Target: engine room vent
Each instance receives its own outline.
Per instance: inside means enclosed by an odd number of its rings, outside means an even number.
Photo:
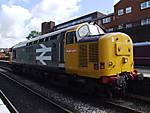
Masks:
[[[88,63],[87,52],[87,45],[80,45],[79,48],[79,66],[82,67],[88,67]]]
[[[89,44],[89,62],[96,63],[98,62],[98,52],[99,54],[98,49],[98,43],[91,43],[93,44]]]

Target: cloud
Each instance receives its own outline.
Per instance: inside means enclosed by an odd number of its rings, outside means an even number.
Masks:
[[[78,2],[79,4],[80,0],[60,0],[62,1],[58,0],[43,0],[35,6],[32,10],[32,13],[34,17],[41,18],[48,21],[51,19],[52,20],[54,20],[58,22],[62,22],[62,20],[68,19],[74,12],[78,11],[79,7]]]
[[[34,17],[35,18],[30,19],[30,21],[25,27],[26,30],[30,32],[31,31],[36,30],[37,31],[41,31],[41,23],[43,22],[42,18],[38,18]]]
[[[23,36],[24,38],[26,34],[26,30],[24,28],[25,24],[24,22],[29,19],[30,19],[31,15],[29,11],[19,6],[11,5],[10,6],[6,5],[2,4],[4,5],[1,5],[0,18],[1,16],[0,21],[0,40],[4,40],[0,42],[0,47],[9,47],[11,46],[20,40],[20,41],[24,39]]]
[[[81,0],[42,0],[31,7],[30,10],[25,8],[20,4],[20,5],[16,5],[17,0],[7,0],[10,2],[7,4],[2,4],[0,10],[0,41],[0,47],[10,47],[19,42],[23,40],[25,40],[25,38],[29,33],[32,30],[36,30],[40,31],[42,21],[43,22],[52,20],[58,23],[68,20],[72,15],[73,17],[74,12],[78,11],[80,6],[79,5],[79,4]],[[20,1],[27,2],[31,2],[31,0],[18,0]]]

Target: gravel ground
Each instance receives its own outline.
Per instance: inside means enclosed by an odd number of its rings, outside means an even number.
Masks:
[[[46,96],[56,101],[62,105],[66,106],[71,109],[75,109],[76,112],[89,113],[108,113],[104,110],[102,110],[96,107],[94,107],[88,104],[78,100],[73,99],[73,97],[70,97],[63,94],[64,93],[57,92],[54,90],[48,88],[42,87],[44,86],[39,86],[39,84],[32,82],[28,80],[22,80],[22,82],[23,82],[27,85],[28,85],[36,90],[40,93],[41,93]]]
[[[38,83],[34,81],[29,80],[26,78],[21,77],[19,76],[13,75],[14,78],[24,83],[34,89],[38,92],[54,100],[63,105],[69,107],[67,108],[73,109],[77,112],[86,113],[121,113],[125,112],[120,109],[115,110],[117,109],[112,108],[108,105],[103,105],[100,98],[96,99],[96,97],[89,96],[85,95],[79,95],[76,91],[76,94],[70,93],[70,94],[65,92],[66,88],[65,90],[59,89],[56,90],[56,86],[54,89],[53,85],[45,86],[44,84]],[[1,69],[0,71],[6,72],[5,71]],[[11,73],[10,75],[12,76]]]
[[[62,113],[64,112],[51,104],[47,102],[46,102],[42,99],[37,96],[36,96],[29,91],[26,91],[28,90],[22,88],[22,87],[15,83],[10,80],[9,80],[1,75],[0,76],[0,87],[1,89],[13,104],[20,113]]]
[[[124,99],[119,99],[115,100],[115,99],[111,101],[118,103],[116,104],[119,104],[130,107],[137,110],[142,111],[145,113],[150,113],[150,103],[144,102],[140,100],[137,100],[129,98],[122,98]]]

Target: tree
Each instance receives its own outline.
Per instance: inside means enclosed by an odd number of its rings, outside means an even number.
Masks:
[[[32,31],[31,32],[26,38],[28,39],[28,40],[36,37],[42,34],[40,33],[42,32],[34,31],[36,30]]]

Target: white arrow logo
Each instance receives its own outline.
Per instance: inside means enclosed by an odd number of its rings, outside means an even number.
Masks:
[[[51,47],[47,47],[43,44],[41,44],[39,45],[43,48],[39,49],[36,49],[36,53],[41,53],[40,56],[36,56],[36,60],[38,60],[44,65],[48,65],[43,61],[46,60],[51,60],[51,56],[45,56],[43,55],[47,52],[51,52]]]

